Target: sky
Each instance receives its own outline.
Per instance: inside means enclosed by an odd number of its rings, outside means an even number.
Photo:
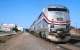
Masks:
[[[0,24],[6,23],[11,24],[16,24],[23,27],[29,28],[30,26],[33,22],[39,15],[41,13],[42,9],[46,7],[50,4],[58,4],[66,6],[70,11],[71,24],[72,26],[80,28],[80,21],[79,23],[80,19],[80,0],[0,0]]]

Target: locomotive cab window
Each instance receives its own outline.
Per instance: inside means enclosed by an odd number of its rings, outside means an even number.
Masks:
[[[68,10],[64,8],[48,8],[48,11],[63,11],[67,12]]]

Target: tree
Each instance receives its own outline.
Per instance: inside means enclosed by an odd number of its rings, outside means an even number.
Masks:
[[[16,25],[12,30],[16,32],[18,32],[19,31]]]

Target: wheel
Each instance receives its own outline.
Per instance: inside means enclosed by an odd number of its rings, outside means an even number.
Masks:
[[[41,32],[41,37],[44,38],[44,32]]]
[[[45,40],[46,38],[48,33],[46,32],[44,32],[43,37]]]
[[[39,35],[42,39],[42,35],[40,31]]]
[[[46,38],[46,33],[44,32],[40,32],[39,35],[41,38]]]
[[[45,40],[46,38],[46,36],[44,32],[43,37]]]

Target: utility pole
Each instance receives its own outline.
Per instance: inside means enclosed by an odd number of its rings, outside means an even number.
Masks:
[[[77,32],[77,23],[76,25],[76,34]]]

